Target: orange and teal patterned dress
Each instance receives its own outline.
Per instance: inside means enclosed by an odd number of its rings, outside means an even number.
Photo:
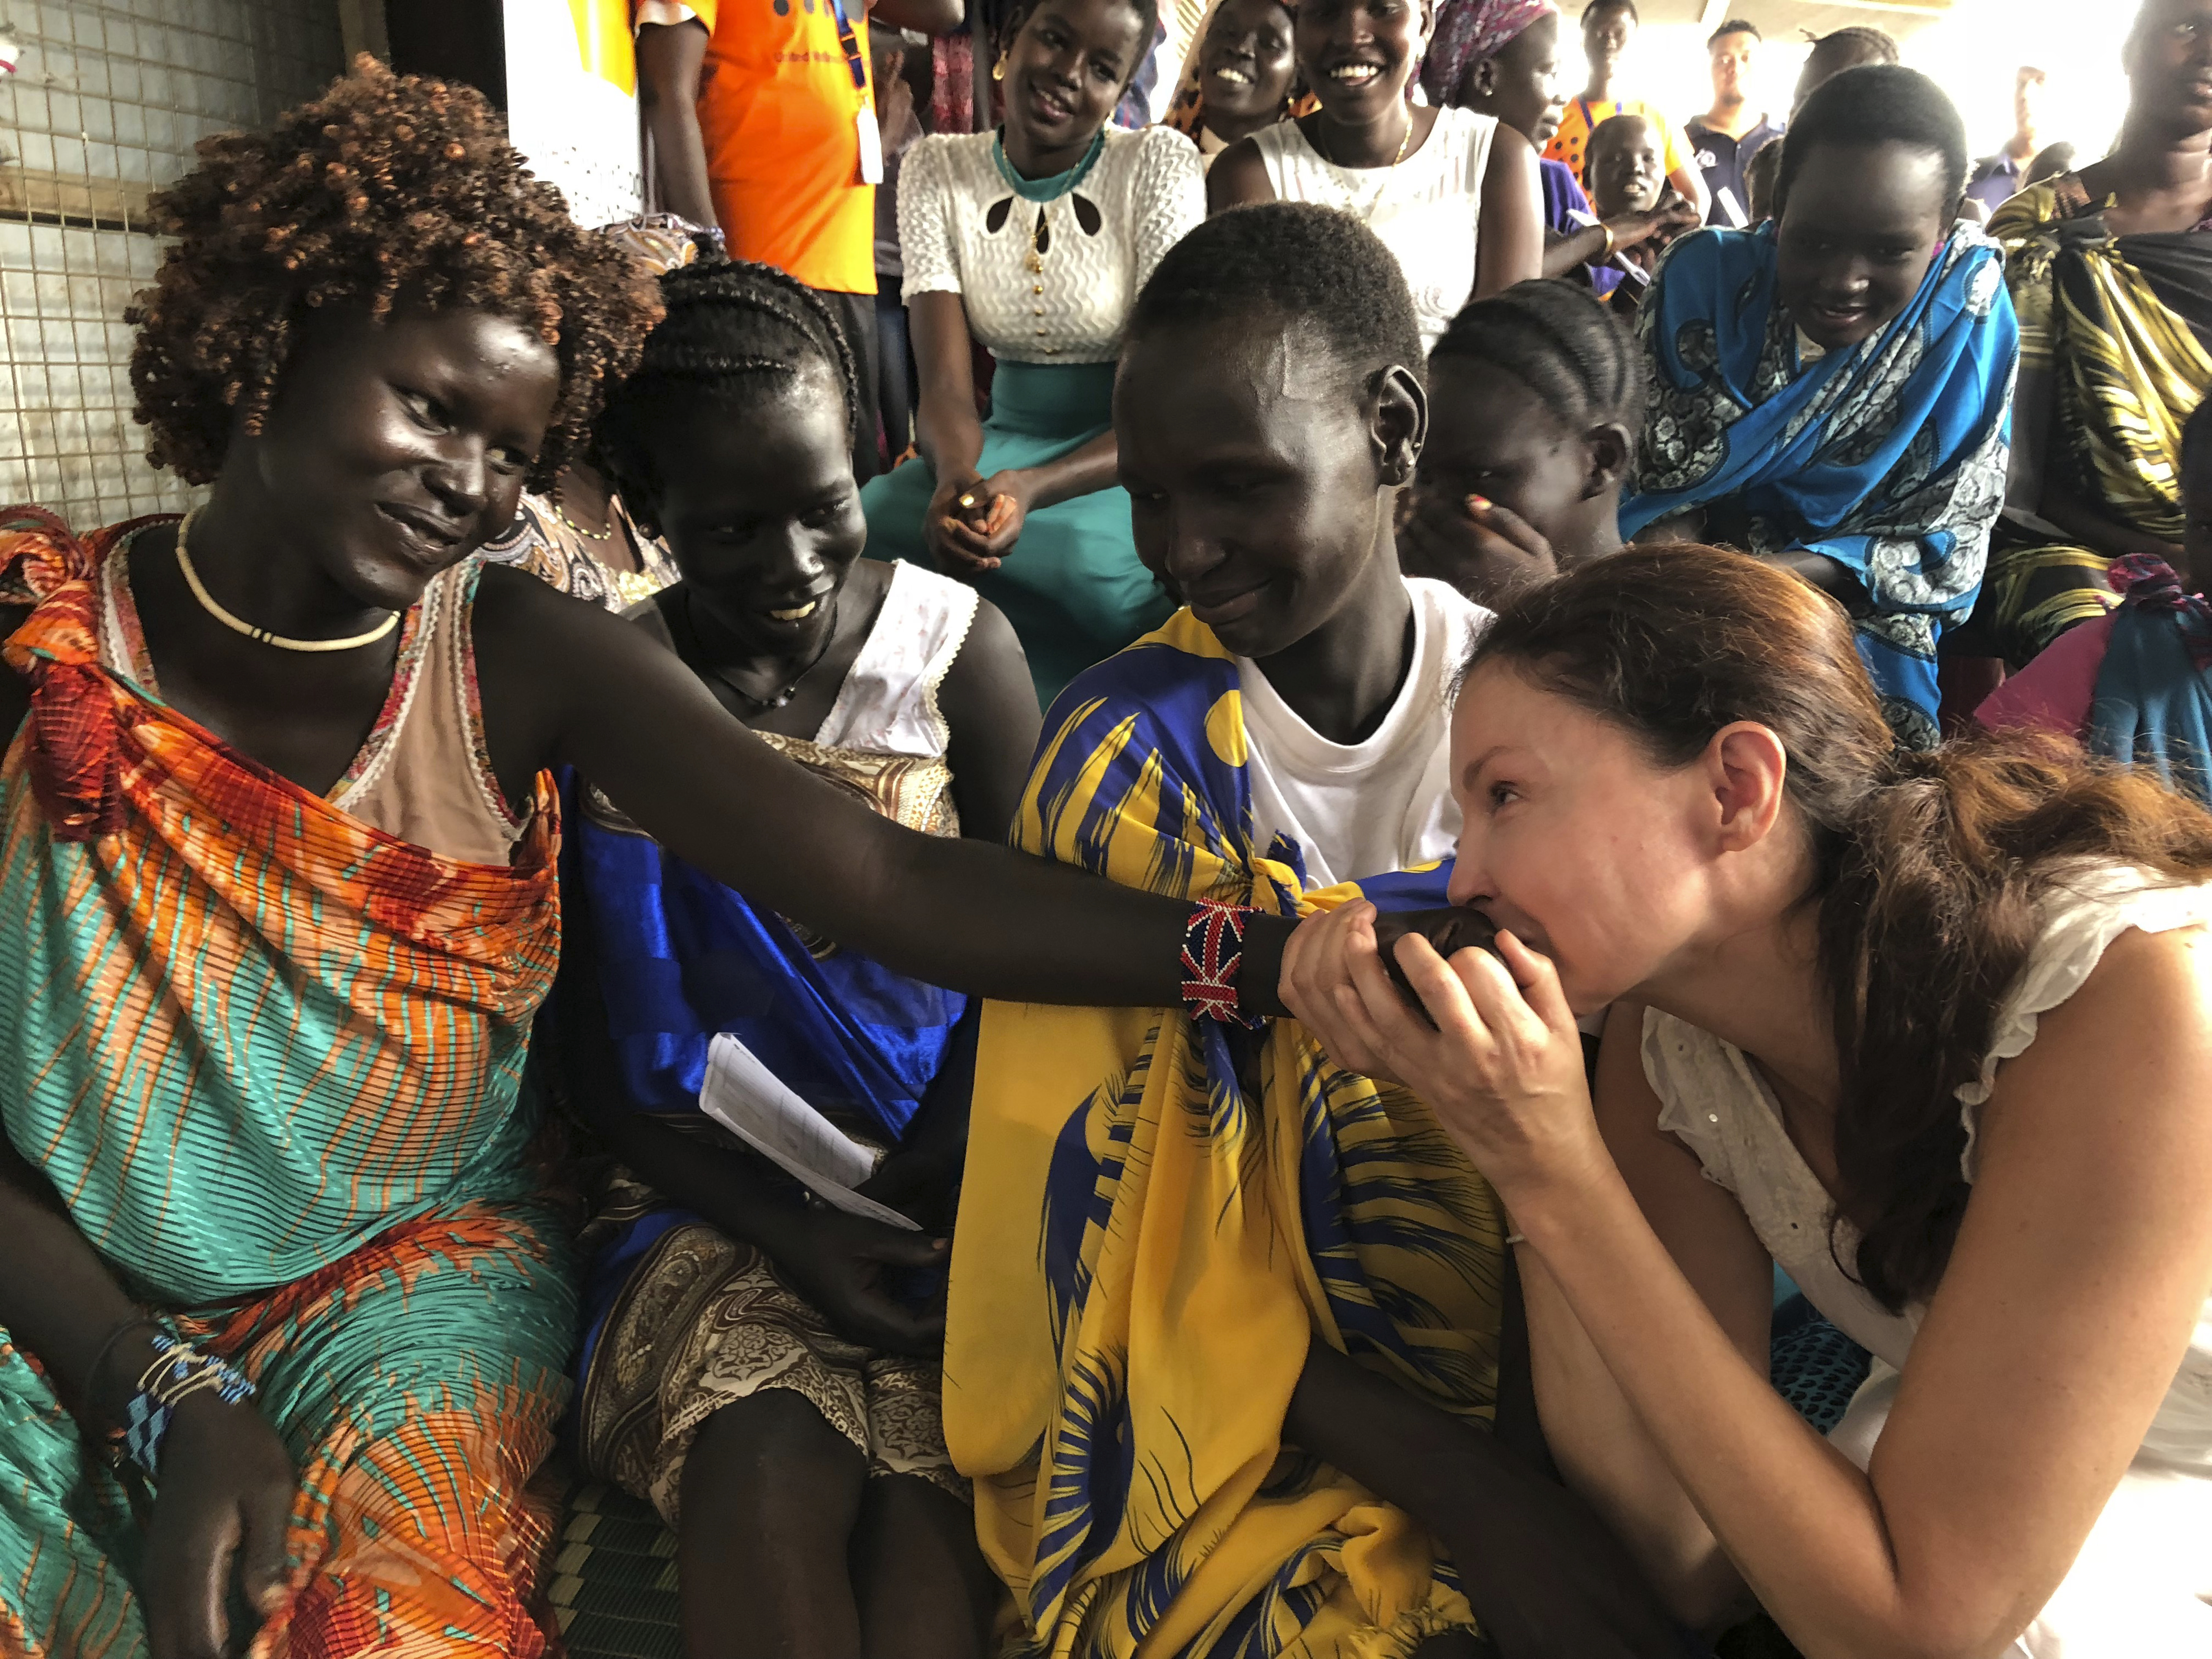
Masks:
[[[300,1474],[288,1539],[289,1595],[252,1642],[256,1657],[544,1653],[532,1585],[547,1528],[524,1494],[563,1404],[575,1298],[558,1228],[535,1202],[521,1153],[531,1128],[520,1090],[528,1029],[557,959],[556,809],[547,779],[509,865],[460,863],[386,833],[240,755],[115,665],[116,573],[131,525],[75,539],[50,514],[14,508],[0,515],[0,599],[36,607],[6,644],[7,661],[33,684],[32,708],[0,775],[0,1120],[10,1145],[50,1180],[83,1234],[130,1291],[248,1374]],[[138,1533],[125,1494],[36,1360],[0,1327],[0,1656],[135,1659],[147,1646],[133,1583]],[[402,673],[421,624],[419,605],[402,635]]]

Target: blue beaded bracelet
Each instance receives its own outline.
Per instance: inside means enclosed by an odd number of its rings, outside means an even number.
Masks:
[[[150,1339],[156,1356],[138,1379],[125,1411],[122,1444],[127,1455],[149,1479],[156,1476],[161,1449],[179,1405],[192,1395],[212,1390],[223,1403],[235,1403],[251,1398],[256,1391],[251,1381],[221,1358],[202,1352],[179,1337],[159,1331]]]

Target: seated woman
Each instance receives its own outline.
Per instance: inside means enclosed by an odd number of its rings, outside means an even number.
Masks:
[[[1463,309],[1429,356],[1430,428],[1411,488],[1400,497],[1398,547],[1405,573],[1448,582],[1479,605],[1494,609],[1525,588],[1620,550],[1619,502],[1644,415],[1645,375],[1641,353],[1628,328],[1587,292],[1562,283],[1538,280]]]
[[[2212,398],[2207,399],[2185,423],[2181,442],[2181,484],[2185,524],[2182,573],[2158,559],[2136,554],[2115,562],[2110,573],[2119,602],[2117,609],[2068,631],[1981,703],[1975,718],[1985,726],[2038,728],[2063,733],[2107,758],[2151,767],[2164,782],[2212,805],[2212,609],[2203,596],[2212,576]]]
[[[1106,125],[1154,33],[1158,0],[1023,0],[1010,21],[1006,48],[993,73],[1003,82],[1006,114],[1000,132],[925,137],[906,155],[898,193],[905,292],[921,382],[916,459],[871,482],[863,492],[872,556],[926,562],[973,583],[1005,613],[1024,647],[1042,705],[1073,677],[1158,623],[1170,607],[1130,543],[1127,498],[1117,485],[1111,416],[1113,362],[1134,295],[1164,252],[1203,216],[1202,167],[1189,143],[1166,129],[1132,132]],[[971,350],[980,342],[996,357],[988,420],[977,420]]]
[[[1422,46],[1423,12],[1394,0],[1303,0],[1297,11],[1294,43],[1299,76],[1320,100],[1316,112],[1263,130],[1227,149],[1206,179],[1208,211],[1217,214],[1235,205],[1280,200],[1310,202],[1346,210],[1367,224],[1393,252],[1412,293],[1425,352],[1470,297],[1486,297],[1541,272],[1543,244],[1535,153],[1514,133],[1498,143],[1498,119],[1468,109],[1425,107],[1409,102],[1409,89]]]
[[[1936,641],[1972,609],[2002,495],[2007,421],[2019,339],[1996,249],[1975,230],[1953,227],[1969,163],[1962,124],[1942,90],[1915,70],[1879,66],[1845,70],[1815,91],[1794,121],[1781,164],[1782,219],[1754,231],[1698,230],[1675,245],[1638,312],[1638,331],[1656,366],[1650,411],[1620,529],[1635,539],[1707,539],[1736,546],[1790,568],[1851,611],[1862,651],[1900,741],[1925,749],[1937,741]]]
[[[573,457],[549,493],[525,492],[514,524],[482,550],[485,561],[526,569],[565,593],[619,612],[676,581],[678,574],[664,542],[640,527],[593,454]],[[697,258],[696,228],[672,214],[643,216],[604,227],[600,233],[656,276]]]
[[[533,1127],[520,1087],[527,1035],[559,951],[554,766],[575,765],[630,818],[713,878],[896,969],[981,994],[1174,1006],[1194,908],[973,842],[911,832],[769,748],[644,629],[471,556],[574,455],[659,310],[651,280],[570,220],[473,90],[392,76],[365,58],[357,72],[264,132],[224,136],[159,203],[173,241],[140,310],[132,372],[158,456],[209,498],[188,520],[144,518],[80,538],[35,508],[0,512],[1,732],[0,984],[11,1010],[0,1047],[0,1641],[33,1655],[228,1652],[233,1593],[260,1620],[259,1652],[447,1659],[459,1647],[526,1656],[545,1651],[534,1586],[545,1524],[523,1493],[562,1407],[578,1309],[567,1248],[522,1152]],[[1269,1012],[1285,923],[1255,918],[1241,1007]],[[158,1480],[143,1525],[110,1459]],[[1223,1006],[1220,984],[1190,979],[1198,1006]]]
[[[991,1004],[984,1016],[946,1328],[945,1426],[957,1465],[976,1480],[981,1537],[1040,1651],[1096,1655],[1468,1654],[1478,1623],[1506,1655],[1679,1652],[1616,1545],[1492,1438],[1503,1244],[1490,1197],[1410,1097],[1327,1066],[1288,1022],[1262,1034],[1153,1012],[1124,1015]],[[1055,706],[1015,827],[1018,846],[1149,890],[1291,915],[1370,892],[1400,904],[1437,902],[1458,821],[1443,763],[1453,677],[1486,616],[1442,583],[1401,576],[1389,531],[1391,494],[1410,477],[1425,423],[1412,305],[1387,248],[1352,219],[1309,204],[1283,204],[1215,218],[1172,251],[1140,296],[1121,368],[1116,417],[1140,549],[1190,600],[1161,630],[1077,678]]]
[[[694,1652],[719,1652],[734,1627],[770,1651],[828,1651],[858,1630],[865,1651],[914,1655],[978,1651],[977,1556],[966,1486],[951,1470],[939,1422],[933,1322],[900,1304],[884,1275],[943,1261],[933,1237],[817,1206],[701,1110],[710,1041],[729,1036],[850,1138],[890,1157],[876,1180],[933,1226],[950,1222],[974,1034],[962,999],[827,945],[654,844],[586,781],[574,802],[563,893],[572,951],[597,974],[571,973],[561,1006],[566,1094],[623,1161],[599,1198],[579,1376],[578,1444],[587,1468],[653,1503],[678,1534],[679,1594]],[[914,566],[860,559],[866,528],[849,458],[855,365],[833,315],[812,291],[767,265],[694,265],[662,282],[668,312],[599,422],[599,441],[643,520],[667,537],[683,579],[631,614],[766,743],[896,822],[935,834],[1004,839],[1037,733],[1033,691],[1010,627],[972,588]]]
[[[1539,1409],[1561,1469],[1610,1518],[1684,1619],[1706,1625],[1751,1593],[1807,1654],[2179,1657],[2212,1651],[2212,985],[2202,963],[2212,915],[2212,814],[2144,777],[2089,765],[2047,739],[1988,738],[1901,757],[1842,616],[1771,566],[1729,551],[1634,549],[1528,594],[1503,612],[1475,655],[1453,728],[1454,772],[1466,817],[1450,892],[1500,927],[1498,957],[1406,939],[1392,949],[1433,1026],[1400,1000],[1363,905],[1322,919],[1292,944],[1289,998],[1336,1062],[1413,1087],[1501,1196],[1519,1232]],[[1878,1361],[1841,1422],[1824,1440],[1768,1385],[1767,1339],[1775,1267]],[[1592,1103],[1575,1016],[1612,1002]]]
[[[1431,105],[1460,106],[1494,117],[1541,150],[1558,131],[1565,104],[1559,77],[1559,12],[1548,0],[1448,0],[1439,9],[1434,39],[1421,66],[1421,82]],[[1672,228],[1688,228],[1697,222],[1686,204],[1599,220],[1574,168],[1547,155],[1539,161],[1546,225],[1542,276],[1557,277],[1589,267],[1603,294],[1619,283],[1620,272],[1604,264],[1614,253],[1632,251]]]
[[[1206,168],[1232,144],[1254,132],[1288,118],[1310,100],[1299,85],[1292,46],[1293,14],[1283,0],[1220,0],[1210,16],[1193,53],[1193,63],[1164,121],[1196,143]]]
[[[2185,529],[2179,475],[2179,430],[2212,381],[2212,95],[2204,88],[2197,40],[2212,21],[2201,0],[2145,0],[2124,47],[2131,98],[2117,149],[2092,167],[2023,188],[1993,216],[1989,232],[2005,250],[2008,285],[2021,322],[2022,354],[2007,514],[1972,629],[1974,648],[2020,667],[2070,628],[2104,614],[2114,599],[2105,574],[2112,560],[2141,554],[2176,564]]]

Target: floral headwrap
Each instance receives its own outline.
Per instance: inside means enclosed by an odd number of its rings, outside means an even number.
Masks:
[[[1431,105],[1443,107],[1459,92],[1469,67],[1497,54],[1542,16],[1558,11],[1552,0],[1443,0],[1438,9],[1431,46],[1420,70],[1420,81]]]

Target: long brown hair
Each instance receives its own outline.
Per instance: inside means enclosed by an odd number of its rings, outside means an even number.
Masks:
[[[2000,1006],[2022,971],[2039,932],[2039,902],[2071,870],[2087,863],[2139,866],[2179,882],[2212,880],[2212,814],[2140,774],[2084,758],[2070,742],[2023,734],[1978,734],[1927,755],[1897,750],[1840,608],[1797,578],[1752,557],[1712,548],[1625,550],[1514,600],[1498,618],[1469,665],[1498,659],[1632,733],[1660,766],[1689,765],[1726,725],[1751,720],[1774,731],[1788,754],[1786,791],[1810,831],[1815,873],[1803,902],[1817,905],[1820,969],[1832,1000],[1843,1092],[1835,1122],[1838,1215],[1860,1232],[1855,1276],[1893,1312],[1929,1295],[1944,1271],[1969,1193],[1960,1166],[1966,1142],[1955,1091],[1978,1079]]]

